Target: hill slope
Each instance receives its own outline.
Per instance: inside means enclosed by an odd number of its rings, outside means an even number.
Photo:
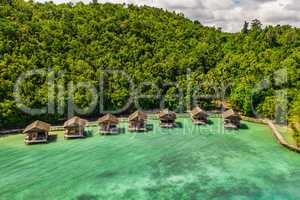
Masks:
[[[144,82],[152,83],[158,86],[160,92],[165,98],[165,106],[175,110],[178,106],[178,100],[175,96],[179,91],[169,83],[177,82],[178,87],[182,90],[184,105],[188,104],[188,91],[198,94],[212,94],[212,87],[200,85],[204,80],[219,87],[223,84],[230,84],[227,95],[231,104],[237,109],[248,115],[253,115],[250,102],[254,86],[266,77],[270,77],[272,84],[254,96],[254,105],[258,112],[269,117],[275,117],[276,90],[284,88],[288,88],[289,105],[298,110],[297,97],[300,86],[299,80],[300,76],[299,66],[300,58],[300,30],[287,26],[268,27],[263,29],[258,21],[254,21],[251,28],[245,28],[241,33],[233,34],[223,33],[216,29],[202,26],[199,22],[186,19],[183,15],[169,12],[156,8],[118,5],[114,4],[95,4],[85,5],[80,3],[75,5],[67,4],[57,5],[50,3],[43,4],[33,3],[26,3],[21,0],[6,1],[0,3],[0,72],[0,128],[25,124],[34,118],[40,118],[50,121],[56,120],[66,115],[63,111],[33,117],[23,113],[17,108],[13,94],[14,83],[21,74],[32,69],[51,69],[46,75],[50,76],[63,71],[63,75],[58,76],[53,80],[56,85],[64,86],[66,91],[69,83],[88,82],[98,87],[101,81],[98,77],[104,77],[104,108],[117,109],[126,104],[130,95],[129,83],[121,74],[104,72],[108,69],[122,70],[131,77],[137,87]],[[21,89],[21,95],[25,104],[31,107],[42,107],[47,105],[48,95],[47,83],[44,78],[37,76],[32,76],[23,83]],[[91,95],[80,89],[75,91],[74,100],[77,105],[82,108],[88,105],[91,99]],[[159,107],[159,100],[152,98],[139,100],[140,104],[146,109],[151,109]],[[284,74],[281,69],[285,69],[288,75],[288,80],[283,83],[276,83],[276,74]],[[56,94],[57,102],[64,105],[68,100],[67,94]],[[145,89],[143,94],[157,94],[157,89]],[[203,107],[208,106],[210,102],[202,100]],[[98,115],[98,109],[88,115]],[[62,105],[61,110],[65,109]],[[192,88],[188,89],[191,84]]]

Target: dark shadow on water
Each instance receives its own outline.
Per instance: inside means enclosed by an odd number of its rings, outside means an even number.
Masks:
[[[91,130],[85,130],[84,133],[85,137],[88,137],[86,138],[91,137],[93,136],[93,131]]]
[[[48,143],[52,143],[56,142],[58,137],[57,134],[52,134],[48,136]]]
[[[240,124],[240,129],[249,129],[248,125],[243,123]]]
[[[125,128],[119,128],[119,134],[125,134],[126,132]]]
[[[114,171],[104,171],[104,172],[98,175],[97,174],[97,178],[102,178],[100,179],[107,178],[111,178],[118,175],[118,173]]]
[[[154,125],[152,124],[146,124],[146,132],[153,131],[154,127]]]
[[[98,198],[98,196],[87,194],[83,194],[81,195],[76,197],[77,200],[97,200]]]
[[[175,122],[175,128],[183,128],[183,126],[182,122]]]
[[[215,123],[213,121],[209,119],[207,124],[209,125],[213,125]]]

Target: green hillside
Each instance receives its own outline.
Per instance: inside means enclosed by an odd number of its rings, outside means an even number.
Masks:
[[[98,77],[104,77],[104,105],[106,109],[117,109],[126,104],[130,95],[129,82],[122,76],[116,73],[104,73],[108,69],[122,70],[128,74],[137,86],[144,82],[152,83],[158,86],[161,95],[165,97],[165,105],[171,109],[178,109],[178,99],[173,96],[179,92],[173,85],[164,86],[164,84],[174,82],[182,89],[184,104],[181,109],[185,110],[189,99],[189,90],[198,95],[213,94],[213,89],[207,85],[199,85],[205,81],[216,86],[229,85],[226,95],[232,106],[247,115],[253,115],[251,108],[251,95],[256,85],[262,80],[269,77],[271,81],[268,87],[256,93],[253,97],[253,102],[257,112],[267,117],[275,118],[275,111],[276,95],[281,89],[288,88],[287,94],[290,108],[293,119],[299,119],[300,108],[299,104],[300,74],[300,30],[289,26],[263,27],[258,20],[254,20],[249,26],[245,25],[239,34],[222,33],[219,29],[204,27],[200,22],[187,19],[183,15],[145,6],[141,7],[112,4],[68,4],[56,5],[52,3],[43,4],[30,2],[26,3],[21,0],[1,0],[0,8],[0,128],[21,126],[35,118],[39,118],[52,122],[66,116],[65,112],[36,116],[29,116],[18,109],[13,96],[14,84],[22,73],[34,69],[52,69],[48,73],[48,77],[63,70],[63,75],[55,77],[54,82],[66,88],[71,80],[75,83],[85,81],[97,86],[101,83]],[[46,79],[38,76],[33,76],[22,84],[21,92],[23,100],[26,105],[36,108],[46,106],[48,101],[48,92]],[[83,90],[76,90],[74,97],[75,104],[82,108],[89,104],[92,96]],[[159,100],[153,98],[140,100],[140,104],[146,109],[153,109],[159,107]],[[68,102],[67,95],[61,95],[56,99],[60,104]],[[155,89],[144,88],[144,94],[157,94]],[[97,108],[90,116],[97,116],[99,109]],[[286,71],[288,76],[287,81],[281,77]],[[204,107],[209,106],[209,101],[202,101]],[[130,109],[135,109],[133,104]],[[275,81],[279,79],[284,81]]]

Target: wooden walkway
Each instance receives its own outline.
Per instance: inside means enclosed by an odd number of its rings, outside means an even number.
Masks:
[[[6,135],[11,134],[22,133],[24,129],[14,129],[10,130],[6,130],[0,131],[0,135]]]
[[[265,124],[269,126],[271,128],[273,136],[274,136],[278,143],[292,151],[294,151],[300,153],[300,148],[294,145],[288,143],[280,133],[272,121],[268,119],[256,119],[248,117],[242,116],[242,118],[243,120],[252,122]],[[24,130],[22,129],[16,129],[12,130],[8,130],[0,131],[0,136],[3,135],[5,135],[17,133],[20,133]],[[62,131],[64,130],[62,126],[53,126],[55,127],[51,127],[51,131]],[[95,124],[89,125],[92,126],[98,126]],[[187,114],[186,116],[188,116]],[[215,115],[214,117],[216,117]]]
[[[292,145],[287,142],[286,141],[283,137],[279,132],[276,127],[273,123],[273,122],[269,120],[265,120],[268,125],[271,129],[273,134],[277,141],[277,142],[290,150],[300,153],[300,148],[294,145]]]

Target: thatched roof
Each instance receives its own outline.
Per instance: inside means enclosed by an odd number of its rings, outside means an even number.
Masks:
[[[106,115],[98,119],[98,123],[100,124],[109,123],[115,123],[115,124],[119,123],[119,119],[115,116],[111,114],[106,114]]]
[[[216,106],[221,108],[222,107],[226,109],[231,109],[232,107],[232,105],[228,102],[224,100],[215,100],[211,102],[216,105]]]
[[[229,118],[237,118],[241,119],[240,115],[236,112],[233,110],[232,109],[225,111],[223,114],[223,118],[226,118],[224,119]]]
[[[51,127],[51,125],[47,123],[40,121],[36,121],[26,127],[24,131],[23,132],[23,133],[27,133],[40,131],[49,132]]]
[[[141,111],[138,111],[134,112],[134,113],[130,115],[128,119],[130,120],[128,121],[141,120],[147,120],[147,114]]]
[[[176,119],[176,113],[167,109],[165,109],[159,112],[159,118],[163,118]]]
[[[199,115],[208,116],[208,114],[203,110],[199,107],[198,106],[194,108],[191,112],[191,116],[194,117]]]
[[[64,123],[64,128],[73,127],[79,126],[80,127],[85,127],[87,123],[87,121],[76,116],[68,120]]]

